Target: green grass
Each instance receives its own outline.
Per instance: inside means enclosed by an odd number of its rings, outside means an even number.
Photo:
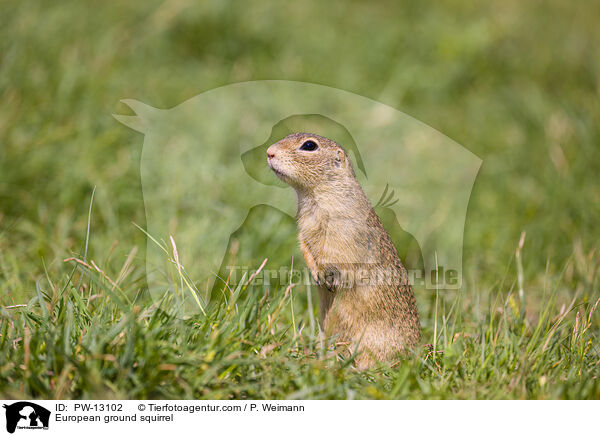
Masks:
[[[312,329],[304,306],[299,313],[292,287],[268,290],[245,279],[234,289],[223,286],[224,298],[203,308],[207,313],[183,320],[178,315],[173,293],[167,293],[161,301],[149,302],[137,291],[137,278],[121,273],[116,280],[91,265],[73,261],[77,267],[56,282],[49,278],[38,281],[35,295],[24,307],[2,308],[0,348],[3,358],[0,370],[4,381],[3,396],[45,398],[201,398],[213,399],[294,398],[598,398],[600,386],[594,313],[598,302],[575,297],[567,307],[557,308],[556,289],[548,288],[536,318],[527,316],[517,292],[509,293],[480,308],[455,300],[450,308],[441,300],[436,330],[440,333],[433,339],[431,326],[423,332],[432,342],[407,359],[362,372],[353,369],[351,360],[339,360],[330,352],[331,346]],[[126,263],[121,271],[129,271]]]
[[[599,2],[509,1],[477,4],[456,0],[443,5],[426,5],[416,1],[378,6],[356,2],[319,8],[316,2],[299,2],[285,9],[265,0],[245,11],[241,2],[229,7],[157,1],[91,5],[84,1],[2,1],[0,20],[0,398],[600,398],[599,290],[600,140]],[[409,359],[362,373],[330,355],[316,332],[317,300],[296,288],[267,287],[254,280],[245,287],[223,288],[224,297],[204,307],[206,314],[181,321],[169,296],[159,302],[149,299],[145,281],[145,236],[133,223],[146,228],[139,168],[142,137],[113,120],[111,113],[128,113],[118,100],[131,97],[165,109],[209,89],[232,82],[262,79],[302,80],[337,87],[388,103],[439,130],[484,159],[472,194],[465,229],[463,290],[440,293],[417,291],[425,344]],[[249,233],[240,238],[255,268],[261,264],[265,236]],[[283,249],[266,264],[290,264]],[[88,217],[90,197],[95,186],[94,204]],[[523,247],[518,249],[521,232],[527,232]],[[172,285],[185,292],[177,275]]]

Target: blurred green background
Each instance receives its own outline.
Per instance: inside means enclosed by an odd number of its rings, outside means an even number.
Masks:
[[[230,2],[152,1],[119,3],[28,1],[2,1],[0,52],[0,251],[16,257],[19,281],[28,282],[42,273],[41,257],[50,267],[68,252],[81,252],[91,188],[98,185],[90,251],[98,257],[118,241],[115,252],[124,256],[133,245],[144,246],[144,237],[131,223],[145,224],[138,165],[143,137],[114,121],[111,114],[129,112],[118,100],[131,97],[161,108],[170,108],[203,91],[232,82],[263,79],[285,79],[314,82],[344,89],[389,104],[432,126],[480,156],[485,161],[476,182],[467,217],[465,248],[465,271],[492,279],[507,266],[522,230],[527,230],[526,267],[543,272],[548,259],[551,267],[560,269],[577,244],[586,254],[599,240],[600,185],[597,180],[600,167],[600,59],[598,55],[600,2],[521,1],[480,2],[454,1],[424,6],[419,2],[344,2],[323,7],[317,2],[298,2],[281,7],[274,2]],[[0,286],[10,293],[19,285],[2,280]]]
[[[88,257],[118,270],[135,245],[139,284],[142,288],[145,236],[131,222],[145,226],[139,167],[143,136],[117,122],[111,115],[132,113],[119,99],[134,98],[158,108],[170,108],[208,89],[240,81],[270,79],[307,81],[347,90],[391,105],[442,132],[484,160],[470,200],[465,231],[464,282],[477,285],[477,292],[493,296],[509,271],[514,282],[514,254],[521,232],[527,231],[523,258],[526,293],[535,295],[553,274],[566,273],[560,287],[569,296],[578,290],[597,291],[597,250],[600,237],[600,55],[600,2],[551,0],[474,2],[455,0],[437,4],[414,1],[344,2],[235,2],[174,0],[119,2],[2,0],[0,11],[0,304],[19,304],[35,293],[35,282],[46,273],[63,274],[63,258],[83,252],[91,191],[96,186]]]

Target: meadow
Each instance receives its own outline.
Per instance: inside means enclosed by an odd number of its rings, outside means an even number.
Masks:
[[[600,183],[600,111],[599,2],[497,1],[476,4],[462,0],[427,6],[418,1],[365,3],[356,1],[323,5],[313,1],[281,5],[262,0],[249,7],[244,2],[140,1],[121,3],[22,0],[0,2],[0,353],[0,398],[92,399],[600,399],[600,250]],[[314,287],[310,294],[282,283],[270,287],[248,275],[202,307],[205,313],[182,319],[173,308],[172,296],[150,299],[146,279],[146,219],[140,172],[143,136],[117,122],[111,115],[131,113],[119,100],[131,97],[160,108],[170,108],[206,90],[236,82],[268,79],[306,81],[342,89],[386,103],[440,131],[484,160],[471,195],[465,226],[462,288],[454,292],[417,291],[424,342],[409,358],[361,372],[327,352],[316,326],[318,307]],[[252,269],[260,268],[266,246],[279,257],[267,261],[288,264],[289,246],[248,231],[239,246],[252,253]],[[180,290],[183,281],[177,276],[172,285]]]

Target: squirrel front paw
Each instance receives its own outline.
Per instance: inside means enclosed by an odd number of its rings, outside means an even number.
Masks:
[[[340,272],[336,267],[332,266],[327,266],[316,275],[315,280],[318,286],[326,288],[329,291],[333,293],[342,286],[341,280],[341,276]]]
[[[313,272],[311,272],[311,276],[317,286],[320,287],[324,284],[323,283],[320,278],[318,274]]]

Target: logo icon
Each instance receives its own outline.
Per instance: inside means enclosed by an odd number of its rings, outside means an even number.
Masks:
[[[14,433],[16,429],[48,429],[51,412],[43,407],[31,402],[22,401],[7,405],[2,405],[6,410],[6,428],[9,433]]]

